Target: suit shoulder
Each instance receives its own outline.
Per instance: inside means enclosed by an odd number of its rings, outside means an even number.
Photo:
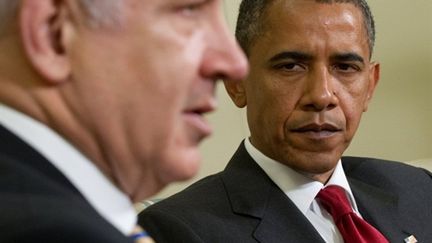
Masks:
[[[151,206],[143,210],[138,216],[138,221],[140,225],[144,227],[157,242],[207,242],[209,241],[220,242],[217,240],[220,235],[216,233],[213,234],[212,229],[220,229],[221,225],[226,225],[229,231],[228,223],[225,220],[232,217],[231,212],[231,207],[221,177],[221,172],[204,178],[194,183],[182,191],[172,196],[162,200]],[[202,227],[204,223],[206,227]]]
[[[184,190],[149,207],[145,209],[139,214],[138,219],[139,224],[149,232],[156,242],[183,242],[187,243],[208,242],[251,242],[250,236],[241,234],[242,229],[249,229],[246,231],[252,231],[256,226],[257,220],[248,216],[244,216],[240,217],[234,212],[223,181],[221,176],[223,172],[205,178],[193,184]],[[237,237],[242,238],[239,241]]]
[[[403,162],[365,157],[361,157],[344,156],[342,159],[342,164],[346,172],[354,171],[358,169],[379,170],[383,170],[392,172],[409,173],[419,173],[419,172],[423,173],[426,171],[425,169],[416,167]]]
[[[194,183],[182,191],[174,195],[160,201],[143,210],[139,215],[139,221],[143,222],[150,217],[153,220],[159,220],[166,217],[176,220],[184,222],[191,225],[200,225],[203,219],[206,218],[208,224],[216,223],[227,215],[230,215],[232,210],[226,190],[221,178],[220,173],[203,178],[202,180],[201,180]]]
[[[343,157],[342,162],[345,172],[348,178],[361,181],[391,190],[392,188],[407,189],[414,187],[420,189],[424,189],[432,192],[432,176],[430,172],[422,168],[415,167],[401,162],[371,158],[353,157]]]
[[[26,206],[29,208],[9,208],[1,207],[5,210],[8,210],[11,217],[3,218],[1,221],[0,231],[3,233],[0,236],[0,242],[18,242],[22,243],[31,242],[43,242],[48,243],[53,242],[62,242],[66,243],[79,242],[127,242],[127,238],[109,224],[98,215],[85,208],[79,207],[73,204],[69,204],[50,198],[42,200],[35,198],[32,206],[20,204],[17,206]]]
[[[225,194],[225,191],[223,183],[220,177],[220,173],[208,176],[192,184],[183,190],[167,198],[163,199],[159,202],[145,209],[145,211],[150,210],[156,209],[160,210],[163,209],[167,209],[176,211],[176,209],[181,210],[185,208],[193,208],[198,210],[200,207],[205,205],[206,207],[213,202],[222,200],[223,194]]]

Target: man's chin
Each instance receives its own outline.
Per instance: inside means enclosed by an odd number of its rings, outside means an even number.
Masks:
[[[190,150],[180,152],[175,154],[171,156],[167,160],[161,167],[162,167],[159,172],[163,182],[167,184],[178,181],[184,181],[190,179],[195,176],[198,172],[201,164],[202,157],[198,149],[188,149]]]
[[[290,160],[284,163],[285,164],[295,170],[309,177],[317,175],[327,175],[332,173],[338,162],[340,158],[340,155],[336,153],[306,153],[303,151],[302,156],[299,156],[300,153],[296,153],[296,154],[289,157]]]

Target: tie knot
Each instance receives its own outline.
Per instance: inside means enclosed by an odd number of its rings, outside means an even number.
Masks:
[[[344,189],[338,186],[328,186],[323,189],[318,193],[317,197],[320,201],[323,206],[332,216],[336,223],[338,222],[341,216],[348,214],[353,212],[352,208],[348,200]]]

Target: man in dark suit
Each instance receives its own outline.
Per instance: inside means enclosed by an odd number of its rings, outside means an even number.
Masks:
[[[342,157],[357,129],[362,113],[366,111],[379,78],[379,64],[371,60],[375,34],[373,18],[366,2],[362,0],[334,1],[304,0],[288,0],[268,1],[244,0],[241,4],[237,25],[236,36],[247,55],[251,69],[248,77],[240,83],[225,83],[226,88],[237,107],[247,107],[247,116],[251,135],[242,143],[224,171],[201,180],[185,190],[146,209],[139,216],[139,221],[158,242],[344,242],[432,242],[432,176],[430,172],[395,162],[366,158]],[[348,209],[342,213],[334,213],[341,207]],[[357,235],[353,241],[348,240],[355,231]],[[337,201],[336,206],[330,207],[330,201]],[[335,189],[339,193],[327,194]],[[372,237],[366,241],[361,237]]]
[[[247,71],[246,59],[225,25],[218,1],[182,2],[167,0],[108,0],[102,1],[78,0],[0,0],[0,243],[45,242],[92,242],[133,242],[129,235],[134,232],[138,238],[146,235],[134,230],[137,219],[133,204],[155,193],[168,183],[188,178],[195,174],[200,160],[198,144],[211,133],[211,128],[202,115],[215,109],[215,81],[222,76],[236,81],[242,79]]]

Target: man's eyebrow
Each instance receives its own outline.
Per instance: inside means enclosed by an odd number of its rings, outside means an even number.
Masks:
[[[313,56],[309,54],[303,52],[293,51],[285,51],[277,54],[270,59],[269,62],[276,62],[282,60],[289,59],[303,61],[309,61],[313,59]]]
[[[352,52],[346,52],[348,53],[343,53],[335,54],[331,56],[331,60],[338,61],[355,61],[359,62],[364,63],[364,58],[357,54]]]

